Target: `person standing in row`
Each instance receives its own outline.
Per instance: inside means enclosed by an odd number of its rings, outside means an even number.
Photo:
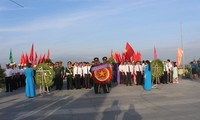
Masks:
[[[150,61],[148,60],[147,59],[146,64],[147,64],[144,69],[144,89],[147,90],[152,90],[152,68],[150,64]]]
[[[133,69],[133,65],[129,62],[127,62],[125,71],[126,79],[126,86],[130,85],[131,87],[132,85],[132,81]]]
[[[102,84],[103,89],[104,93],[109,93],[109,87],[111,87],[111,81],[108,83],[106,83]],[[107,57],[103,57],[102,59],[103,63],[104,64],[108,64]],[[110,68],[112,69],[111,65]]]
[[[83,71],[84,85],[86,89],[89,88],[90,89],[91,88],[90,84],[91,74],[90,69],[91,67],[89,63],[88,62],[83,64],[83,69],[82,67]]]
[[[173,66],[171,62],[170,63],[170,59],[167,60],[168,76],[168,82],[171,83],[173,82]]]
[[[17,74],[16,64],[15,63],[11,63],[13,64],[10,64],[12,69],[12,75],[13,89],[16,90],[17,90],[17,78],[16,74]]]
[[[5,73],[6,76],[5,77],[6,91],[7,92],[12,92],[13,90],[13,82],[12,78],[13,80],[12,75],[12,70],[10,66],[10,64],[6,64],[6,68]]]
[[[164,84],[168,84],[168,69],[169,69],[167,65],[167,63],[168,62],[164,61],[164,69],[163,82]]]
[[[82,69],[77,62],[75,62],[73,70],[73,75],[75,83],[75,88],[77,89],[81,89],[81,81],[82,73]]]
[[[101,93],[100,90],[101,85],[97,82],[94,80],[93,79],[94,90],[95,94],[100,94]],[[100,65],[100,62],[98,57],[95,57],[93,60],[93,65],[92,65],[90,70],[91,72],[92,68]]]
[[[144,83],[144,70],[146,65],[146,61],[144,60],[143,60],[141,65],[142,67],[142,72],[141,70],[142,74],[142,86]]]
[[[120,78],[120,84],[125,84],[125,80],[126,78],[125,74],[124,70],[125,72],[125,67],[124,62],[121,62],[119,66]]]
[[[58,65],[61,70],[61,90],[63,86],[63,82],[65,75],[64,73],[65,73],[64,69],[65,71],[63,64],[62,63],[64,62],[60,61],[59,60]]]
[[[139,60],[138,62],[137,60],[137,64],[135,66],[135,71],[136,77],[137,85],[142,85],[142,67]]]
[[[65,70],[66,74],[67,84],[67,90],[72,89],[74,88],[73,83],[73,68],[72,63],[73,62],[69,61],[67,62],[67,66]]]
[[[54,68],[55,76],[54,80],[55,79],[56,90],[62,90],[63,79],[62,76],[62,70],[60,66],[59,68],[58,62],[56,62]]]
[[[191,62],[191,67],[192,79],[197,79],[197,76],[198,66],[195,60]]]
[[[28,63],[27,67],[29,67],[25,69],[24,72],[26,79],[25,95],[26,97],[31,98],[36,96],[35,88],[33,76],[34,76],[33,68],[32,70],[31,65],[33,64],[29,63]]]
[[[178,69],[176,63],[177,62],[174,62],[173,73],[173,83],[179,83],[178,78]]]

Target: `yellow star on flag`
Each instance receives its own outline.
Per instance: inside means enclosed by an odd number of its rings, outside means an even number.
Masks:
[[[105,74],[102,70],[100,73],[100,76],[104,76]]]

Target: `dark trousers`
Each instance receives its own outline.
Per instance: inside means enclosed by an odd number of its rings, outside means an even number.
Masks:
[[[170,71],[167,76],[168,80],[168,82],[172,83],[172,77],[173,73],[174,72]]]
[[[166,83],[168,83],[167,75],[167,71],[164,71],[163,81],[164,85]]]
[[[94,90],[95,94],[101,93],[100,92],[101,87],[99,83],[94,82],[93,84],[94,86]]]
[[[56,90],[62,90],[63,81],[62,77],[56,76],[55,78],[56,86]]]
[[[84,78],[82,77],[80,77],[80,88],[85,87]],[[83,75],[82,74],[82,76],[83,76]]]
[[[26,78],[25,75],[20,75],[22,76],[21,79],[21,84],[24,88],[25,84],[26,86],[25,79]]]
[[[68,91],[69,89],[73,89],[73,81],[72,76],[67,76],[67,87]]]
[[[20,83],[20,87],[23,87],[23,75],[20,75],[20,81],[19,79]]]
[[[126,83],[127,87],[129,84],[131,86],[132,85],[131,80],[131,72],[127,72],[126,79]]]
[[[141,71],[137,71],[136,74],[137,74],[136,77],[137,85],[142,85],[142,78]]]
[[[20,76],[19,75],[16,79],[17,88],[20,88],[21,86]]]
[[[125,79],[126,77],[124,73],[125,72],[120,72],[120,84],[124,84],[125,83]]]
[[[86,85],[84,85],[86,89],[89,88],[91,88],[90,81],[90,74],[85,74],[84,84]]]
[[[80,74],[76,74],[75,77],[75,88],[77,89],[81,89],[80,80]]]
[[[15,90],[17,90],[17,78],[14,76],[12,80],[13,88]]]
[[[141,83],[143,86],[144,83],[144,71],[142,71],[143,74],[141,74]]]
[[[104,93],[108,93],[109,91],[109,87],[107,83],[103,84],[102,85],[103,91]]]
[[[13,80],[12,82],[11,77],[6,77],[5,80],[6,88],[6,92],[10,92],[8,91],[12,92],[13,90]]]

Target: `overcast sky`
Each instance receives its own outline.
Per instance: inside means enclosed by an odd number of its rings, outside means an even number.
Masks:
[[[181,22],[182,24],[182,34],[184,50],[184,62],[187,63],[195,58],[195,59],[199,59],[200,43],[200,0],[13,0],[22,6],[20,6],[9,0],[0,0],[0,64],[4,64],[9,62],[9,56],[10,48],[12,48],[14,61],[19,64],[21,54],[26,52],[29,54],[32,43],[34,43],[35,49],[38,55],[46,53],[50,49],[52,61],[61,60],[65,62],[69,60],[74,61],[92,61],[93,57],[97,56],[99,57],[108,56],[109,58],[111,49],[115,52],[124,52],[126,43],[128,41],[135,51],[140,51],[142,55],[142,59],[153,59],[153,48],[156,46],[158,57],[162,60],[170,59],[176,61],[177,53],[177,48],[181,46]]]

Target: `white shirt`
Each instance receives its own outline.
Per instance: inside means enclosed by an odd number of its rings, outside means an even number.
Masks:
[[[140,71],[142,71],[142,66],[140,65],[135,65],[135,72]]]
[[[164,71],[168,71],[168,69],[169,69],[167,64],[164,64]]]
[[[121,69],[122,71],[120,72],[125,72],[126,70],[126,65],[122,65]]]
[[[24,73],[24,69],[20,69],[19,71],[20,75],[23,75]]]
[[[12,74],[15,75],[17,74],[17,69],[15,68],[13,69],[12,70]]]
[[[119,66],[119,70],[121,73],[123,69],[123,65],[121,63]]]
[[[171,71],[172,71],[173,67],[170,61],[168,64],[167,62],[167,69]],[[169,72],[169,71],[168,70],[168,72]]]
[[[146,64],[142,63],[142,71],[144,71]]]
[[[7,68],[5,72],[6,76],[7,77],[11,77],[12,75],[13,70],[10,68],[8,70]]]
[[[129,65],[128,63],[127,65],[125,65],[126,70],[125,68],[125,75],[127,72],[131,72],[132,75],[133,73],[133,71],[134,69],[132,64]]]
[[[82,67],[76,66],[74,66],[73,71],[73,76],[76,76],[74,75],[79,74],[81,77],[82,75]]]
[[[82,67],[83,71],[83,75],[87,74],[91,74],[90,71],[91,66],[84,66]]]

